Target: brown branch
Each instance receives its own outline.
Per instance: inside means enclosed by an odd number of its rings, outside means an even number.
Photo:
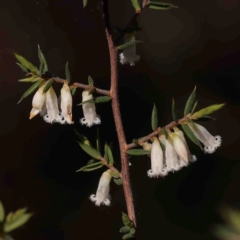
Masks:
[[[154,137],[158,135],[162,132],[162,128],[158,127],[155,131],[148,135],[139,139],[138,141],[139,145],[140,145]],[[170,129],[176,126],[185,122],[190,115],[187,115],[187,116],[181,119],[176,122],[174,121],[170,123],[163,128],[167,129]],[[131,149],[138,146],[137,144],[133,143],[127,145],[127,150],[130,149]]]
[[[71,84],[71,85],[76,87],[79,88],[88,89],[92,87],[93,86],[87,85],[80,83],[74,82],[76,83]],[[110,96],[110,91],[97,88],[94,87],[95,91],[100,94]],[[54,78],[54,81],[58,83],[63,83],[68,80],[58,78]]]
[[[137,18],[146,7],[149,1],[150,0],[143,0],[142,7],[142,9],[136,12],[135,13],[132,17],[128,23],[117,38],[116,39],[116,40],[114,41],[116,45],[122,38],[123,38],[126,33],[128,28],[135,22]]]
[[[119,169],[117,169],[112,165],[108,165],[108,164],[105,158],[101,157],[100,158],[100,162],[101,160],[103,164],[110,169],[115,172],[118,173],[119,177],[122,178],[122,174],[117,170]]]
[[[119,143],[121,160],[122,174],[122,181],[124,192],[127,208],[129,218],[133,221],[133,222],[136,227],[136,222],[135,211],[133,201],[133,197],[130,183],[129,168],[129,161],[128,156],[126,153],[126,145],[127,147],[124,131],[119,107],[118,90],[118,82],[117,59],[117,50],[115,46],[112,38],[111,31],[109,16],[108,5],[108,0],[102,0],[104,16],[105,29],[108,45],[110,57],[111,79],[111,87],[110,94],[112,98],[112,108],[115,124],[116,129]]]

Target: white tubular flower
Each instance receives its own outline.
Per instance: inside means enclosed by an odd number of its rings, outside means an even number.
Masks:
[[[147,173],[149,177],[154,177],[163,176],[167,175],[167,171],[164,168],[164,158],[162,149],[158,140],[155,136],[152,144],[151,155],[151,168]]]
[[[185,143],[179,135],[174,132],[175,133],[171,132],[173,133],[169,133],[169,134],[171,137],[173,141],[173,145],[177,153],[181,160],[182,160],[186,163],[190,162],[189,161],[189,157],[187,147]]]
[[[152,147],[152,144],[147,142],[144,142],[142,146],[143,149],[147,151],[151,151]]]
[[[186,140],[184,136],[184,134],[181,130],[176,127],[174,127],[174,132],[181,138],[185,145],[188,153],[188,160],[192,162],[196,161],[197,159],[195,155],[191,155],[190,151],[187,144]]]
[[[212,153],[221,145],[222,139],[221,141],[221,136],[215,136],[215,137],[210,134],[204,127],[198,124],[194,123],[187,124],[193,132],[196,137],[203,143],[205,147],[204,148],[205,153]]]
[[[162,134],[159,136],[159,140],[165,147],[166,142],[166,138],[164,134]]]
[[[141,56],[136,55],[136,44],[134,44],[134,45],[128,48],[124,49],[122,53],[121,52],[119,56],[120,58],[120,62],[121,64],[125,64],[129,63],[131,67],[132,66],[135,65],[135,62],[139,61],[140,57]],[[125,42],[134,41],[135,41],[135,34],[125,34]]]
[[[57,122],[61,122],[61,118],[59,114],[58,102],[56,94],[52,87],[50,87],[50,88],[46,93],[46,108],[47,112],[43,117],[46,122],[50,123]]]
[[[44,93],[43,92],[45,85],[44,83],[37,91],[34,96],[32,102],[32,110],[31,110],[29,119],[31,119],[37,115],[42,109],[42,108],[44,105],[46,98],[46,94]]]
[[[65,122],[69,124],[73,124],[72,119],[72,96],[70,90],[70,89],[67,82],[65,82],[61,90],[61,114],[64,119],[63,123],[64,122]]]
[[[108,171],[110,170],[106,170],[102,175],[99,181],[98,189],[97,190],[96,195],[92,194],[90,197],[90,200],[95,203],[96,206],[100,206],[102,204],[108,206],[111,204],[110,199],[109,191],[110,189],[110,182],[112,177]]]
[[[100,118],[99,117],[96,113],[96,109],[95,104],[94,102],[87,102],[82,105],[83,109],[84,118],[80,119],[81,124],[90,127],[95,124],[100,124],[101,122]],[[90,93],[86,90],[84,90],[82,94],[82,102],[84,102],[93,99],[93,98],[92,94],[88,94]]]

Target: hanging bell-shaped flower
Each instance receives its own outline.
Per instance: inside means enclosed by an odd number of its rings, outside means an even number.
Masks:
[[[131,67],[132,66],[135,65],[135,62],[139,61],[140,57],[141,56],[136,55],[136,44],[133,45],[123,50],[123,52],[119,54],[121,64],[125,64],[129,63]],[[134,41],[135,41],[135,34],[133,33],[128,33],[126,34],[125,35],[125,42]]]
[[[72,96],[70,90],[70,89],[67,82],[65,82],[61,90],[61,114],[63,118],[63,122],[65,122],[69,124],[72,124]]]
[[[37,91],[34,96],[32,102],[32,110],[31,110],[29,119],[31,119],[41,112],[42,109],[44,105],[46,99],[46,95],[47,94],[43,93],[44,87],[45,89],[45,84],[43,84]]]
[[[97,195],[93,194],[90,196],[90,200],[95,203],[96,206],[100,206],[102,204],[108,206],[111,204],[110,199],[109,190],[110,192],[110,182],[112,177],[108,170],[102,174],[102,175],[99,181],[98,189],[97,190],[96,194]]]
[[[86,90],[84,90],[82,94],[82,102],[88,101],[90,102],[83,103],[82,107],[83,109],[84,119],[83,117],[80,121],[82,125],[85,125],[89,127],[93,126],[95,124],[100,124],[101,122],[100,117],[96,114],[96,110],[95,103],[94,103],[92,94],[91,94]],[[92,103],[91,101],[92,99]]]

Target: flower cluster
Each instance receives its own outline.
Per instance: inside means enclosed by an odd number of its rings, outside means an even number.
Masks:
[[[151,151],[151,169],[147,172],[149,177],[166,176],[170,172],[178,171],[183,167],[188,166],[189,163],[196,161],[196,156],[192,155],[191,154],[184,136],[183,132],[174,126],[173,131],[168,130],[167,138],[163,133],[158,138],[154,136],[152,145],[146,142],[142,145],[143,149]],[[204,151],[207,153],[213,153],[221,144],[221,137],[217,136],[213,137],[204,127],[198,124],[194,123],[188,123],[188,125],[197,139],[201,141],[204,145]]]
[[[32,102],[32,109],[30,113],[30,119],[31,119],[40,113],[40,114],[46,122],[51,123],[57,122],[61,124],[73,124],[72,117],[72,97],[71,93],[70,88],[67,81],[66,81],[61,89],[61,93],[58,101],[57,96],[53,88],[51,86],[45,94],[44,92],[47,83],[42,84],[37,91],[34,96]],[[83,105],[82,103],[84,118],[80,119],[81,124],[85,125],[89,127],[93,126],[95,124],[100,124],[101,122],[100,117],[96,113],[96,109],[92,94],[90,94],[88,90],[84,90],[82,94],[82,99]]]

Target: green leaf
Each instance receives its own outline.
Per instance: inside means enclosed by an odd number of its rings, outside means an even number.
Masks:
[[[152,113],[151,122],[152,126],[152,130],[155,131],[157,129],[158,125],[158,114],[157,109],[155,105],[155,103],[153,109]]]
[[[147,151],[143,149],[131,149],[126,151],[128,155],[134,156],[147,155],[151,153],[150,151]]]
[[[43,81],[44,80],[40,80],[36,82],[23,94],[18,103],[19,103],[25,98],[31,94],[40,86]]]
[[[111,149],[105,142],[105,154],[107,157],[107,162],[109,166],[112,166],[114,164],[114,160]]]
[[[187,125],[183,124],[181,125],[185,133],[189,138],[191,141],[197,145],[202,149],[202,148],[201,144],[192,131]]]
[[[94,82],[91,76],[88,76],[88,84],[91,86],[95,85],[94,84]]]
[[[172,116],[174,121],[177,122],[177,117],[175,107],[175,102],[173,97],[172,99]]]
[[[72,96],[74,96],[76,92],[77,88],[76,87],[72,87],[74,88],[71,88],[71,92]]]
[[[87,172],[95,170],[100,168],[104,166],[103,165],[101,161],[97,161],[99,162],[95,162],[91,164],[86,165],[75,172],[77,172],[82,171]]]
[[[87,4],[88,0],[83,0],[83,7],[85,8]]]
[[[196,85],[193,91],[190,95],[186,103],[184,111],[184,116],[185,116],[191,112],[192,110],[196,95]]]
[[[98,103],[102,103],[107,102],[112,100],[112,98],[108,96],[103,96],[95,98],[95,103],[97,104]]]
[[[123,239],[122,237],[123,240],[126,239],[131,239],[135,237],[133,235],[129,233],[130,234],[127,234],[123,235]]]
[[[4,222],[3,221],[5,217],[5,212],[4,207],[1,201],[0,202],[0,222]]]
[[[29,72],[26,67],[25,67],[22,65],[18,63],[17,64],[24,72],[28,73]]]
[[[77,105],[78,106],[82,105],[86,103],[94,103],[94,99],[90,99],[88,100],[83,102]]]
[[[118,185],[122,185],[122,179],[120,178],[115,178],[113,179],[116,184]]]
[[[128,215],[122,212],[122,220],[124,225],[130,227],[132,226],[132,222],[129,218]]]
[[[123,44],[117,47],[118,50],[123,50],[128,48],[132,46],[137,44],[138,43],[143,42],[141,41],[136,40],[134,41],[130,41]]]
[[[86,138],[83,134],[79,133],[76,129],[74,129],[75,133],[80,141],[82,143],[92,147],[91,143],[90,142],[87,138],[87,136]]]
[[[26,78],[18,80],[20,82],[35,82],[39,80],[41,80],[41,78],[34,76],[33,76],[29,78]]]
[[[207,116],[203,116],[197,119],[193,119],[195,123],[196,122],[207,122],[212,120],[216,120],[217,119],[210,117],[212,116],[205,115]]]
[[[24,214],[20,216],[13,221],[7,222],[4,223],[3,230],[6,233],[11,232],[13,230],[25,224],[30,218],[33,214],[27,213],[29,214]]]
[[[37,75],[38,74],[38,70],[33,64],[28,61],[22,56],[15,53],[14,54],[19,63],[27,69],[33,73]]]
[[[54,81],[54,78],[53,78],[49,80],[48,80],[44,88],[43,92],[45,93],[49,90],[52,85]]]
[[[192,107],[191,116],[193,114],[195,110],[198,103],[198,102],[197,100],[194,104],[193,109]]]
[[[71,79],[71,74],[70,73],[68,61],[65,66],[65,73],[67,81],[70,83]]]
[[[136,231],[135,228],[131,228],[130,230],[130,234],[133,234],[131,235],[135,234]]]
[[[109,173],[112,177],[117,178],[119,178],[119,173],[115,171],[111,170],[110,169]]]
[[[94,159],[90,159],[87,164],[88,165],[90,165],[96,162],[95,161]]]
[[[131,0],[132,4],[136,11],[137,12],[141,10],[141,8],[139,4],[139,1],[137,0]]]
[[[165,128],[164,126],[162,129],[161,129],[166,138],[167,140],[168,138],[168,133],[166,129]]]
[[[174,5],[169,3],[165,3],[150,1],[148,5],[148,8],[158,10],[169,10],[173,8],[177,8],[178,7]]]
[[[121,228],[120,229],[120,233],[128,233],[130,230],[130,228],[126,226],[125,226]]]
[[[13,221],[19,217],[26,213],[27,209],[26,207],[24,208],[18,209],[13,215],[11,218],[11,221]]]
[[[239,211],[235,209],[235,210],[228,207],[224,207],[226,208],[221,209],[221,214],[222,216],[233,229],[237,230],[240,235],[240,230],[239,232],[240,226],[240,213]]]
[[[220,110],[223,106],[224,108],[225,103],[221,104],[215,104],[208,107],[202,109],[197,112],[196,112],[192,115],[192,119],[197,119],[202,117],[206,115],[208,115],[214,112]]]
[[[44,73],[48,71],[48,67],[45,56],[44,55],[41,50],[39,44],[38,46],[38,55],[40,62],[40,70],[39,68],[40,76],[43,72]]]
[[[78,142],[81,148],[88,154],[95,159],[98,159],[99,160],[101,156],[100,152],[99,152],[90,146],[80,142]]]
[[[225,240],[238,240],[240,236],[240,234],[235,232],[236,231],[234,231],[230,228],[231,227],[218,225],[214,227],[213,231],[216,236],[220,239]]]

